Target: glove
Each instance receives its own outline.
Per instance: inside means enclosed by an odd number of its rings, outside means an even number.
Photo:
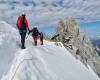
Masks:
[[[29,31],[28,34],[29,35],[31,31]]]

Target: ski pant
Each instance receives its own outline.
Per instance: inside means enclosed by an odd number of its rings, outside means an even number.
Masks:
[[[37,42],[38,36],[34,36],[33,38],[35,46],[36,44],[37,46]],[[43,44],[43,37],[40,37],[40,40],[42,46]]]
[[[21,41],[22,47],[25,47],[25,42],[26,32],[22,32],[20,33],[21,37]]]
[[[43,45],[43,37],[40,37],[41,45]]]
[[[37,38],[39,37],[36,36],[34,37],[33,38],[35,46],[37,45]]]

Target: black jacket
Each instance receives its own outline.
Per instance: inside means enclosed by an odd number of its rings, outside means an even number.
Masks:
[[[40,34],[38,30],[36,29],[38,28],[34,28],[31,30],[29,31],[32,32],[32,36],[34,37],[38,37]]]

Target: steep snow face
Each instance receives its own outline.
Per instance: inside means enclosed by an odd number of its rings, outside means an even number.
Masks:
[[[26,45],[27,49],[23,50],[21,50],[19,46],[20,42],[20,38],[18,38],[19,36],[17,31],[13,28],[9,26],[5,22],[1,22],[3,27],[5,25],[4,29],[2,29],[3,31],[8,29],[8,28],[12,30],[12,29],[15,31],[12,33],[6,33],[0,34],[1,38],[2,38],[0,48],[0,79],[3,80],[99,80],[99,79],[91,69],[92,68],[87,69],[81,62],[77,60],[65,49],[61,43],[56,43],[52,42],[44,41],[44,45],[42,47],[39,42],[38,46],[34,46],[33,43],[32,39],[30,36],[26,41]],[[16,34],[16,36],[14,35]],[[3,35],[5,36],[2,36]]]
[[[19,43],[21,43],[17,41],[19,41],[18,31],[14,28],[8,24],[3,21],[0,21],[0,79],[1,77],[1,76],[7,72],[10,68],[10,64],[12,61],[14,57],[14,53],[19,49]]]
[[[0,21],[0,32],[3,32],[4,34],[7,33],[17,34],[18,33],[17,30],[10,25],[3,21]]]

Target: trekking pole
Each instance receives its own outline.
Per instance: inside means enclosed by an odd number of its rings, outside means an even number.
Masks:
[[[28,34],[26,37],[27,40],[28,36]]]
[[[26,40],[28,38],[29,34],[26,36]]]
[[[28,33],[28,35],[26,36],[26,40],[27,39],[30,33]]]

